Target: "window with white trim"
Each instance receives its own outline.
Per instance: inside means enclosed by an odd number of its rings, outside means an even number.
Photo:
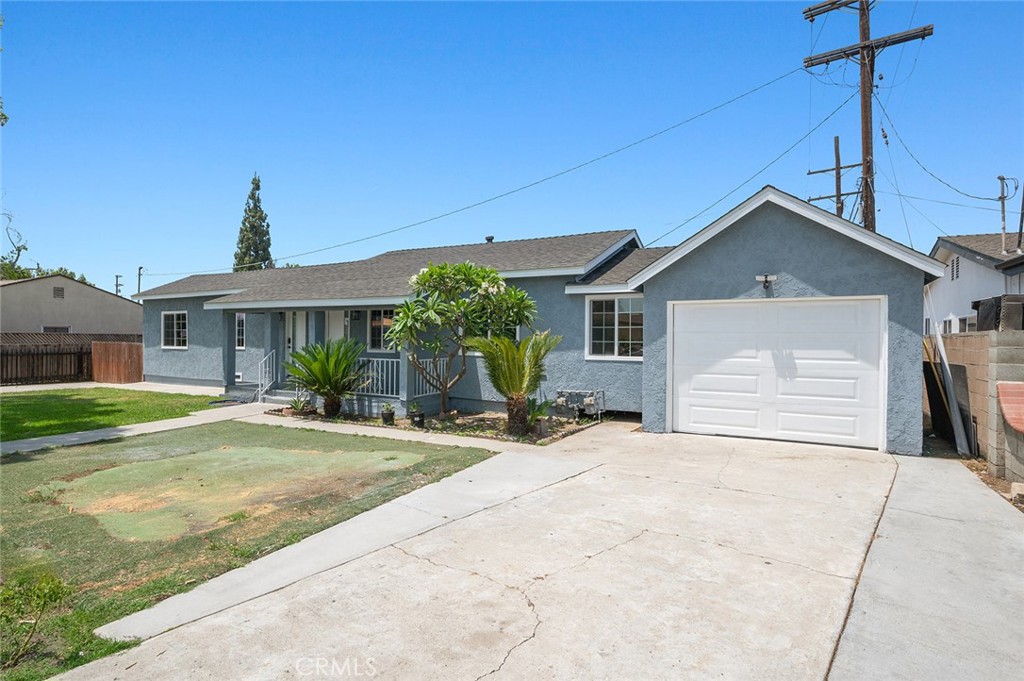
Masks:
[[[587,356],[592,357],[602,357],[643,358],[643,332],[644,302],[641,296],[612,297],[590,298],[588,302],[587,324],[588,328],[588,341]]]
[[[388,350],[387,346],[386,335],[393,322],[394,314],[394,310],[389,308],[371,309],[369,313],[368,340],[368,350],[378,352]]]
[[[244,350],[246,346],[245,343],[245,323],[246,317],[245,313],[235,313],[235,346],[236,350]]]
[[[162,313],[162,347],[170,349],[187,349],[188,345],[187,338],[187,312],[180,311]]]

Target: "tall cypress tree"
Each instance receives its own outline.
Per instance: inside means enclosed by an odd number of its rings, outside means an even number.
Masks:
[[[269,220],[262,208],[260,196],[260,180],[258,175],[254,173],[251,190],[247,199],[239,232],[237,246],[234,259],[234,271],[275,268],[270,252],[271,242]]]

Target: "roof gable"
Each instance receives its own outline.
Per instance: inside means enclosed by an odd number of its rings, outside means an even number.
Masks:
[[[1021,255],[1016,248],[1016,235],[1006,234],[1007,251],[1003,253],[1003,234],[1001,233],[944,236],[937,239],[929,255],[934,258],[943,250],[956,255],[970,258],[974,261],[993,269],[1003,269],[999,265],[1018,259]]]
[[[823,210],[769,185],[758,192],[630,278],[627,283],[629,288],[634,289],[698,248],[764,204],[772,203],[891,257],[906,263],[933,277],[943,277],[944,265],[934,259],[878,234]]]

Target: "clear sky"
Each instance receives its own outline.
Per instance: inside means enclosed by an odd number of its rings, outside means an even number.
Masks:
[[[634,227],[647,244],[720,199],[799,140],[855,91],[857,68],[851,64],[798,72],[711,114],[573,173],[472,210],[388,236],[299,258],[288,256],[393,229],[479,201],[584,162],[681,121],[801,66],[803,57],[856,42],[857,14],[838,11],[809,25],[800,10],[813,2],[417,4],[292,3],[3,3],[2,95],[10,123],[2,129],[2,205],[30,246],[27,263],[69,267],[109,290],[120,273],[134,294],[136,267],[146,267],[143,289],[177,278],[172,273],[230,268],[252,172],[260,173],[276,260],[310,264],[363,258],[390,249]],[[965,193],[996,197],[998,174],[1024,178],[1024,2],[882,2],[871,13],[875,37],[932,22],[934,37],[885,50],[878,59],[878,95],[907,146],[929,170]],[[879,232],[927,252],[938,235],[999,231],[998,203],[965,198],[929,176],[912,160],[875,106]],[[859,111],[856,97],[782,159],[713,208],[656,243],[676,245],[767,183],[804,198],[833,191],[830,175],[806,176],[807,170],[833,164],[832,135],[841,135],[843,163],[859,162]],[[1016,231],[1019,194],[1007,221]],[[858,170],[846,173],[846,189],[853,190]],[[894,184],[905,194],[930,200],[899,200]]]

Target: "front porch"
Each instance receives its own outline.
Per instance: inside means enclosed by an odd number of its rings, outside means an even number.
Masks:
[[[362,357],[366,364],[367,385],[342,403],[345,412],[367,416],[378,416],[384,403],[390,403],[400,417],[406,415],[413,401],[428,415],[440,411],[439,392],[416,370],[406,351],[394,351],[386,347],[384,338],[391,321],[393,308],[349,308],[315,310],[236,311],[228,314],[233,315],[232,336],[227,342],[235,344],[236,352],[225,365],[225,385],[229,394],[255,401],[286,402],[297,395],[290,387],[284,364],[294,350],[311,344],[348,338],[357,339],[367,347]],[[422,358],[420,362],[427,365],[433,375],[443,375],[448,361]]]

